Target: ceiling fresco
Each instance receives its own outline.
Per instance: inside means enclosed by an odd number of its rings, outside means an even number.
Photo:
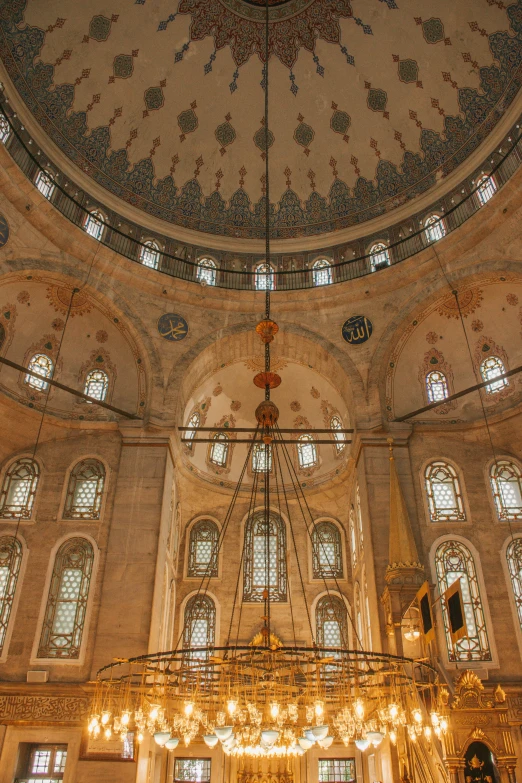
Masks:
[[[448,175],[476,149],[495,126],[519,92],[522,60],[522,0],[514,3],[441,0],[435,5],[429,0],[270,0],[270,132],[267,140],[263,123],[263,0],[85,0],[0,0],[0,53],[6,69],[24,103],[59,149],[96,183],[133,206],[170,223],[209,234],[256,239],[263,237],[266,144],[269,148],[273,235],[281,239],[319,235],[363,223],[410,201]]]

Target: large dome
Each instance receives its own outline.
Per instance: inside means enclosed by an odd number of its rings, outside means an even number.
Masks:
[[[264,149],[263,94],[263,0],[113,0],[109,11],[92,0],[49,0],[45,2],[2,0],[0,4],[2,30],[1,55],[8,74],[27,108],[60,150],[99,186],[130,205],[178,227],[214,235],[258,239],[263,236]],[[416,0],[270,0],[270,148],[274,238],[314,237],[358,225],[410,202],[456,169],[488,137],[519,91],[522,48],[522,4],[489,3]]]

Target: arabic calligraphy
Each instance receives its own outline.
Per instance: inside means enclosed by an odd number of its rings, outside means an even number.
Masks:
[[[5,246],[9,238],[9,226],[7,221],[4,215],[0,213],[0,247]]]
[[[166,313],[159,318],[157,325],[158,332],[165,340],[177,342],[184,339],[188,333],[188,324],[184,318],[178,314],[172,313]]]
[[[371,337],[373,330],[372,322],[365,316],[361,315],[355,315],[346,320],[342,327],[342,335],[345,341],[351,344],[358,345],[364,343]]]

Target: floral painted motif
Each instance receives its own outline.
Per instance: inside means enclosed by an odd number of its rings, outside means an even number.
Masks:
[[[483,327],[484,326],[482,321],[478,319],[476,319],[472,322],[471,327],[473,331],[478,332],[482,331]]]
[[[103,343],[107,342],[108,338],[108,333],[104,330],[98,330],[96,333],[96,339],[99,343]]]
[[[52,321],[51,325],[54,330],[58,332],[63,331],[65,324],[65,323],[61,318],[57,318]]]
[[[221,384],[217,384],[213,391],[213,396],[215,397],[220,396],[223,391]]]
[[[70,318],[79,315],[83,315],[91,312],[92,305],[86,294],[81,291],[74,291],[72,287],[68,287],[56,285],[47,287],[47,299],[49,299],[50,304],[55,310],[63,315],[67,315],[70,307]]]
[[[510,293],[506,295],[506,300],[508,304],[512,306],[516,306],[518,304],[519,300],[518,296],[516,294]]]
[[[312,387],[310,391],[311,396],[315,399],[319,399],[320,397],[321,396],[319,391],[314,387]]]
[[[439,336],[436,332],[432,331],[431,331],[426,334],[426,340],[429,344],[433,345],[434,344],[438,341],[439,337]]]
[[[230,407],[232,411],[236,412],[240,409],[242,405],[241,401],[234,401],[236,400],[232,401]]]
[[[293,412],[299,412],[301,409],[301,404],[298,402],[300,401],[293,401],[290,403],[290,407]]]
[[[30,299],[30,295],[28,291],[25,290],[20,292],[17,296],[17,301],[21,304],[28,304]]]
[[[481,289],[477,287],[472,287],[458,292],[458,306],[455,296],[452,294],[445,298],[438,308],[439,315],[449,318],[454,318],[458,320],[460,315],[465,318],[474,313],[476,309],[480,307],[483,299],[483,293]]]

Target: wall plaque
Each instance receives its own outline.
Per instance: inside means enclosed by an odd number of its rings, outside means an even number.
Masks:
[[[166,313],[159,318],[157,325],[158,332],[166,340],[175,342],[183,340],[188,335],[188,323],[183,317],[178,314],[172,313]]]
[[[365,315],[357,315],[351,317],[345,321],[342,327],[342,335],[345,341],[354,345],[358,345],[366,342],[371,337],[373,330],[372,322]]]

